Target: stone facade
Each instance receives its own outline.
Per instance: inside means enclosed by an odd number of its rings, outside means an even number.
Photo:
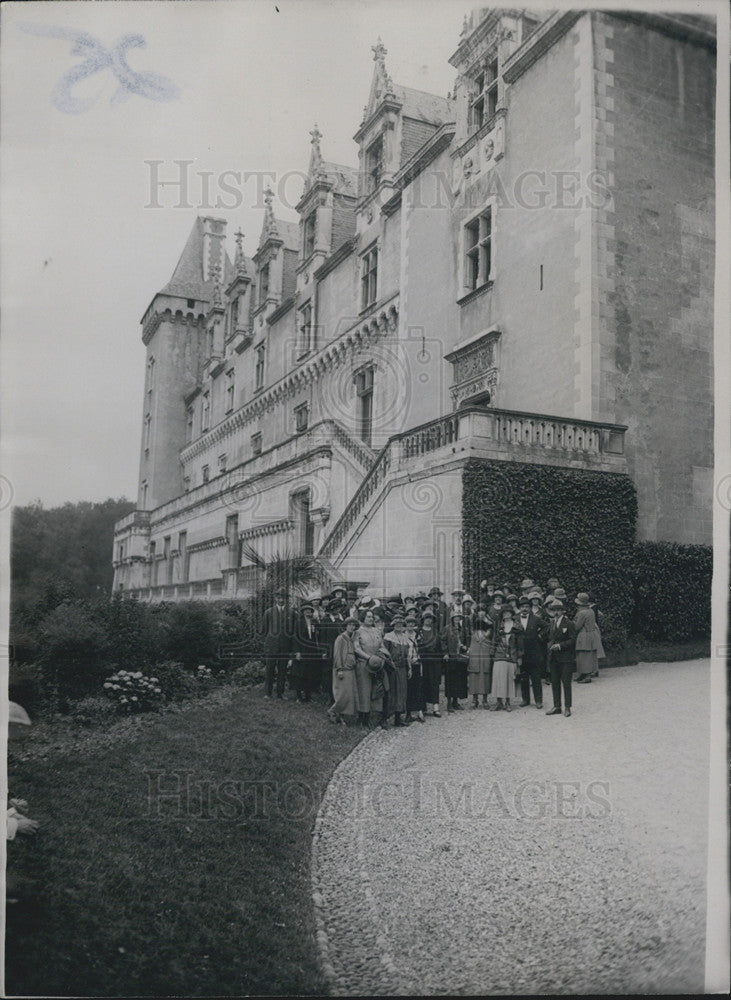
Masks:
[[[231,596],[248,592],[256,576],[241,547],[250,543],[264,558],[286,550],[318,555],[325,578],[368,580],[375,591],[460,580],[460,468],[471,457],[542,462],[631,473],[638,491],[640,537],[706,543],[711,537],[713,270],[713,111],[715,48],[712,22],[705,18],[573,11],[537,16],[518,10],[481,10],[466,19],[452,63],[458,75],[448,99],[399,86],[388,75],[383,44],[374,45],[374,74],[362,121],[356,133],[358,169],[324,160],[322,133],[313,127],[308,175],[294,224],[278,219],[269,193],[257,251],[248,259],[239,233],[233,262],[225,251],[225,220],[198,218],[170,282],[153,300],[142,321],[147,363],[138,511],[116,526],[114,587],[149,599]]]

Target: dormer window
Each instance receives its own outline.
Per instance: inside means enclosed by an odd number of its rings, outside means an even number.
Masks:
[[[316,212],[312,211],[304,220],[303,225],[303,253],[304,259],[309,258],[314,251],[315,245]]]
[[[365,178],[366,188],[365,193],[368,194],[376,190],[380,182],[382,174],[383,150],[383,138],[380,136],[367,148],[365,156],[366,161],[365,164],[366,174]]]
[[[474,95],[470,104],[470,131],[474,132],[478,130],[493,117],[497,110],[498,96],[498,59],[496,55],[489,59],[476,78]]]
[[[259,305],[263,304],[267,299],[269,291],[269,263],[266,263],[261,269],[259,273]]]
[[[239,298],[237,295],[233,300],[231,304],[230,317],[230,336],[234,335],[238,326],[239,304]]]

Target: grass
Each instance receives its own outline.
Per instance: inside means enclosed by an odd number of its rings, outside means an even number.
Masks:
[[[224,688],[182,712],[126,721],[101,732],[33,744],[33,733],[10,749],[9,794],[29,800],[31,816],[42,824],[37,838],[8,844],[10,866],[36,883],[29,898],[7,908],[5,993],[28,995],[322,995],[326,987],[317,968],[310,890],[310,847],[312,827],[322,794],[335,767],[359,740],[362,731],[329,724],[322,703],[264,701],[261,688]]]

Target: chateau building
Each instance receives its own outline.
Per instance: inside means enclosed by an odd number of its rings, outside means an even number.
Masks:
[[[257,569],[245,557],[246,542],[264,558],[287,551],[316,555],[325,583],[343,579],[367,582],[372,593],[461,584],[461,494],[464,463],[482,459],[630,473],[638,493],[640,539],[711,542],[713,341],[715,26],[709,17],[655,13],[476,9],[466,19],[451,64],[456,70],[455,90],[444,98],[398,85],[388,75],[384,44],[374,45],[374,78],[357,132],[358,167],[326,161],[323,135],[313,127],[308,173],[294,224],[277,218],[273,195],[268,191],[258,249],[250,259],[237,232],[233,260],[227,254],[225,220],[198,217],[169,283],[153,298],[142,319],[146,375],[137,509],[115,526],[113,587],[149,600],[245,596],[256,585]]]

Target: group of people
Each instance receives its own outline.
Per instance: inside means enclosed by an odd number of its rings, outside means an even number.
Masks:
[[[598,674],[598,661],[604,656],[595,603],[587,592],[580,592],[571,600],[555,577],[543,589],[526,577],[518,588],[489,579],[482,582],[478,601],[460,589],[452,590],[450,603],[438,586],[412,597],[394,596],[383,601],[338,587],[303,604],[296,612],[289,606],[286,591],[276,592],[274,605],[265,612],[263,623],[267,697],[284,698],[287,678],[297,700],[307,702],[319,690],[329,699],[328,715],[333,722],[344,724],[347,717],[356,718],[360,726],[388,728],[392,715],[397,728],[424,721],[428,714],[439,718],[442,678],[448,714],[463,709],[462,701],[472,697],[472,707],[511,712],[516,690],[521,698],[520,707],[543,707],[543,686],[550,683],[554,704],[545,714],[571,716],[573,682],[590,683]]]

